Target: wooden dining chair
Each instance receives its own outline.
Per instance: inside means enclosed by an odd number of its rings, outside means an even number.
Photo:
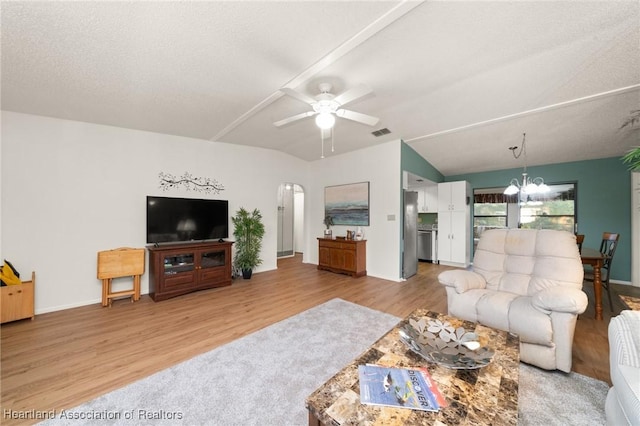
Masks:
[[[601,269],[601,280],[602,286],[607,292],[611,311],[613,312],[613,304],[610,289],[610,277],[612,261],[617,247],[620,235],[616,233],[603,232],[602,240],[599,251],[604,255],[603,265]],[[592,269],[585,271],[584,280],[594,282],[594,277],[593,270]]]
[[[582,246],[584,241],[585,235],[583,234],[576,234],[576,242],[578,246],[580,253],[582,250]]]

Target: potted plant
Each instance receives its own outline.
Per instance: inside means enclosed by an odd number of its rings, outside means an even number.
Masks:
[[[262,263],[262,259],[259,258],[261,247],[262,239],[265,233],[265,229],[262,220],[262,216],[259,210],[255,209],[251,212],[241,207],[232,218],[234,226],[235,247],[234,262],[235,268],[242,270],[243,278],[250,279],[252,274],[253,269]]]
[[[328,215],[326,215],[323,222],[325,224],[326,228],[324,232],[324,237],[327,238],[331,238],[332,234],[332,232],[329,228],[334,224],[332,216]]]
[[[640,171],[640,146],[636,146],[627,152],[622,158],[623,162],[629,165],[629,170],[634,171]],[[621,130],[628,126],[633,129],[635,124],[640,121],[640,110],[633,110],[630,115],[623,123],[620,127],[620,131]],[[636,127],[634,130],[638,130]]]

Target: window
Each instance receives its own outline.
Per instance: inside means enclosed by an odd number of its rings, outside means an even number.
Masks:
[[[501,228],[550,229],[564,230],[573,233],[577,231],[577,203],[576,199],[577,183],[569,183],[547,184],[550,190],[546,193],[541,195],[530,195],[524,198],[519,194],[512,196],[503,195],[504,188],[484,188],[474,190],[474,238],[478,238],[484,229]]]
[[[501,194],[474,194],[474,238],[479,238],[480,234],[486,229],[497,228],[507,228],[507,212],[508,208],[507,197]]]
[[[549,229],[564,230],[573,233],[577,231],[576,224],[576,210],[575,183],[568,184],[559,184],[549,185],[550,191],[544,195],[527,197],[527,199],[520,202],[520,206],[519,223],[521,228],[532,229]]]

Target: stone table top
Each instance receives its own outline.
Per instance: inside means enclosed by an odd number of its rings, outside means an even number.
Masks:
[[[406,425],[446,425],[469,424],[514,425],[518,422],[519,338],[515,335],[475,323],[419,308],[399,323],[350,364],[345,367],[309,396],[306,401],[311,423],[313,419],[325,425],[399,424]],[[427,367],[433,379],[449,405],[438,412],[430,412],[407,409],[366,405],[360,403],[358,372],[358,365],[371,364],[404,367]],[[409,349],[400,341],[399,330],[408,325],[410,320],[418,321],[423,318],[449,322],[455,328],[462,327],[477,334],[481,345],[495,351],[492,362],[485,367],[470,370],[452,369],[429,362]]]

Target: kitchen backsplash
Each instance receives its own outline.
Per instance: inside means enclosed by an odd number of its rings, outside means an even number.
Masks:
[[[437,217],[438,217],[437,213],[419,213],[418,216],[418,224],[427,225],[437,224]]]

